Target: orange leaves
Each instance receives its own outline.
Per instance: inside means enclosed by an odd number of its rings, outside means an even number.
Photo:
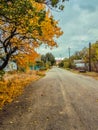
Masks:
[[[55,21],[53,18],[53,16],[50,16],[49,10],[46,15],[45,19],[41,24],[42,30],[42,34],[43,34],[41,38],[42,41],[46,43],[50,46],[56,46],[57,45],[55,41],[54,40],[55,36],[57,39],[60,35],[64,34],[63,33],[59,27],[57,26],[58,22],[59,21]]]
[[[23,67],[26,69],[27,66],[28,68],[30,62],[31,63],[35,62],[35,59],[39,56],[38,52],[37,54],[35,50],[31,48],[26,46],[26,48],[24,48],[24,52],[23,53],[21,52],[18,53],[18,55],[14,56],[14,58],[16,61],[18,65],[18,66]],[[26,50],[27,50],[27,51],[26,52]]]
[[[24,73],[20,74],[13,74],[9,75],[8,73],[5,77],[6,78],[5,81],[0,81],[0,109],[7,103],[8,103],[12,102],[14,98],[21,94],[25,86],[29,84],[29,83],[38,79],[40,77],[36,75],[35,74],[32,70],[31,72],[29,71],[28,73],[22,74]]]

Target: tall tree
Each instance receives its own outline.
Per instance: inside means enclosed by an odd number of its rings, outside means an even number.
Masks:
[[[56,22],[53,17],[54,16],[51,16],[49,11],[46,12],[45,5],[34,2],[36,1],[30,0],[16,0],[8,1],[2,0],[2,2],[0,4],[0,62],[1,60],[0,69],[1,70],[6,67],[6,66],[11,58],[15,58],[20,61],[24,62],[27,59],[31,59],[33,60],[37,55],[36,51],[35,53],[35,48],[40,46],[42,43],[46,44],[50,46],[57,46],[57,44],[54,39],[54,37],[58,37],[63,34],[62,33],[62,32],[58,26],[57,20]],[[25,60],[20,60],[23,59]]]
[[[54,65],[55,61],[55,58],[53,54],[51,53],[46,53],[46,55],[42,55],[41,58],[42,61],[46,63],[49,62],[50,62],[51,65]]]

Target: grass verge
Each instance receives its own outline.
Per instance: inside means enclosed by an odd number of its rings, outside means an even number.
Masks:
[[[80,72],[77,70],[70,70],[70,71],[78,74],[82,74],[83,75],[92,77],[96,79],[97,81],[98,79],[98,73],[96,72],[87,72],[89,71],[84,72]]]

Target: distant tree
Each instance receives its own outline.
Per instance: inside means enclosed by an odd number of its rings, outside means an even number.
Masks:
[[[64,69],[64,61],[61,61],[58,65],[59,67],[63,67]]]
[[[49,65],[53,66],[55,63],[56,62],[55,59],[54,55],[51,53],[46,53],[46,55],[42,55],[41,58],[41,60],[45,63],[49,63]]]
[[[45,64],[46,62],[46,56],[45,55],[41,55],[41,59]]]
[[[91,62],[92,70],[96,71],[97,73],[98,71],[98,41],[97,41],[91,45]]]
[[[51,53],[47,53],[46,56],[46,62],[50,62],[52,66],[53,66],[56,61],[55,62],[55,58],[53,54]]]

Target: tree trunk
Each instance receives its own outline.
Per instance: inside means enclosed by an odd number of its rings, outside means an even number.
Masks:
[[[8,56],[7,54],[6,59],[2,64],[0,67],[0,70],[3,70],[7,65],[10,58],[9,54]]]

